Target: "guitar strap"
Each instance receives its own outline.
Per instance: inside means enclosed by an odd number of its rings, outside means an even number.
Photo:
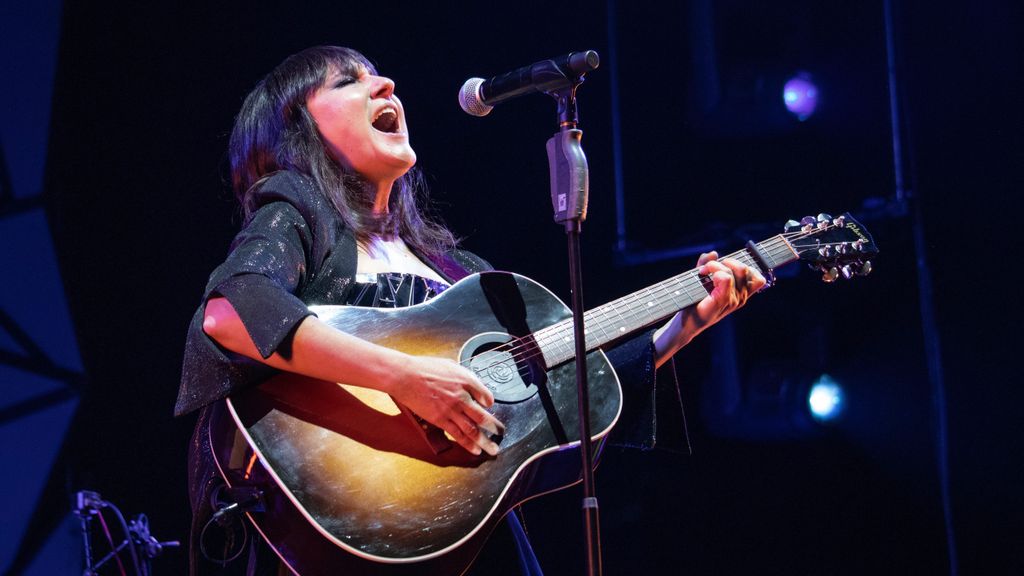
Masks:
[[[470,274],[465,268],[458,264],[452,256],[446,254],[431,258],[421,258],[425,260],[429,266],[437,272],[448,281],[453,283]]]
[[[410,247],[414,254],[446,280],[453,283],[471,274],[486,271],[493,269],[488,262],[467,251],[459,250],[431,257],[423,254],[414,247]]]
[[[519,562],[521,572],[523,576],[544,576],[541,568],[520,518],[522,511],[521,506],[516,506],[506,517],[506,522],[511,531]],[[416,254],[444,278],[453,283],[475,272],[483,271],[489,267],[486,262],[477,263],[472,261],[472,264],[482,264],[473,267],[480,269],[470,271],[451,254],[446,254],[431,258]]]
[[[523,576],[543,576],[543,572],[535,555],[519,516],[522,512],[520,506],[516,506],[507,516],[507,524],[511,530],[518,554],[520,567]]]

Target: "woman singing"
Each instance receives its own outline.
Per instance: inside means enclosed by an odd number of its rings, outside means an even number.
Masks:
[[[225,407],[219,401],[280,371],[383,391],[421,418],[444,431],[465,451],[483,457],[496,455],[500,447],[491,439],[504,425],[488,412],[495,398],[473,372],[448,359],[411,355],[374,344],[325,324],[309,311],[309,305],[400,306],[425,302],[464,276],[489,269],[485,260],[457,248],[452,233],[424,212],[424,192],[405,114],[392,80],[381,76],[364,56],[345,47],[314,47],[289,57],[262,80],[246,98],[230,136],[230,156],[233,188],[245,218],[225,260],[212,274],[189,331],[176,414],[201,411],[190,454],[190,491],[194,514],[190,573],[288,574],[275,551],[249,529],[245,551],[226,557],[204,540],[223,483],[212,462],[207,421]],[[659,329],[642,334],[607,352],[625,388],[624,420],[616,428],[626,443],[652,445],[655,370],[702,330],[745,303],[766,282],[757,271],[711,253],[700,258],[701,273],[713,276],[714,290],[696,306],[680,312]]]

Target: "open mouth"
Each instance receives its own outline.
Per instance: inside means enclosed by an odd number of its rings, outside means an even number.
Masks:
[[[393,108],[385,107],[375,117],[372,122],[373,128],[381,132],[390,133],[397,133],[399,128],[398,116],[396,111]]]

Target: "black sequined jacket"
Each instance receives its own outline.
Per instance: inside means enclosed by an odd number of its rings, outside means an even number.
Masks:
[[[311,180],[292,172],[278,172],[265,181],[257,194],[255,214],[235,238],[226,261],[213,272],[202,297],[203,303],[215,293],[226,297],[235,308],[263,357],[288,347],[291,333],[309,312],[307,305],[343,303],[354,281],[357,261],[356,240],[326,198],[315,189]],[[271,376],[275,369],[220,348],[202,330],[204,307],[200,305],[189,326],[181,382],[174,414],[184,415]],[[654,354],[650,331],[606,351],[624,387],[626,398],[616,437],[622,443],[639,447],[652,447],[655,441],[654,402],[655,379]],[[440,257],[421,259],[451,283],[469,274],[491,269],[485,261],[467,251],[457,250]]]
[[[357,257],[356,238],[311,180],[296,173],[283,171],[270,176],[256,193],[254,214],[235,238],[225,261],[212,274],[202,297],[203,304],[215,293],[227,298],[235,308],[260,353],[267,358],[276,351],[287,355],[291,334],[303,318],[310,314],[308,304],[343,304],[355,280]],[[257,384],[272,375],[275,369],[218,347],[202,330],[204,306],[200,306],[189,325],[180,387],[174,414],[182,415],[210,405],[236,391]],[[653,345],[650,330],[606,351],[623,385],[625,397],[622,413],[611,438],[615,444],[645,448],[653,447],[655,440],[655,370]],[[195,516],[193,528],[209,514],[208,491],[214,475],[207,439],[203,437],[208,409],[203,409],[190,452],[190,489]],[[467,251],[457,250],[437,258],[419,257],[445,279],[451,283],[469,274],[492,269],[485,261]],[[671,412],[679,412],[678,404]]]

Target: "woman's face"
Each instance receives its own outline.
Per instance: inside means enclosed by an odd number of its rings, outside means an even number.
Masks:
[[[316,122],[319,131],[334,158],[347,168],[359,174],[372,183],[389,185],[404,174],[415,164],[416,156],[410,144],[403,107],[394,93],[395,83],[388,78],[372,75],[363,67],[359,67],[355,76],[331,70],[324,84],[307,99],[307,108]]]

